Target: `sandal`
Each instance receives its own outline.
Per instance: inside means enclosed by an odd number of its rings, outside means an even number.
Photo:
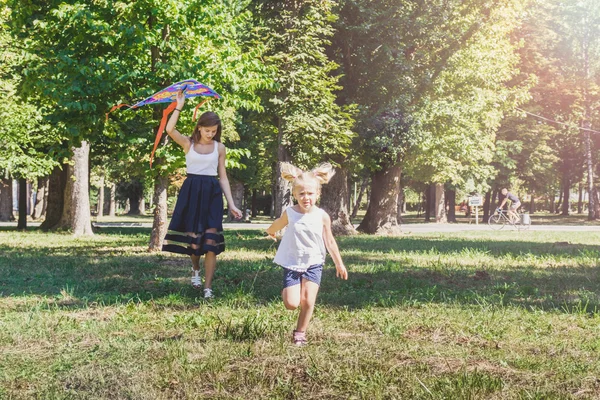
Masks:
[[[193,275],[191,279],[191,283],[194,288],[199,288],[202,286],[201,279],[200,274],[199,276],[200,271],[198,270],[192,269],[193,273]]]
[[[211,288],[205,288],[204,291],[204,299],[210,299],[214,298],[214,295]]]
[[[294,330],[293,332],[293,336],[292,341],[296,346],[301,347],[307,344],[306,333],[304,332]]]

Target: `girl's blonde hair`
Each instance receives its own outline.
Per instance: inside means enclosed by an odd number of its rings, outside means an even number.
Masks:
[[[292,191],[298,186],[312,183],[316,184],[318,190],[320,191],[321,185],[328,183],[335,173],[334,169],[330,163],[324,163],[310,171],[304,171],[296,167],[289,163],[282,163],[281,172],[282,178],[292,183]]]

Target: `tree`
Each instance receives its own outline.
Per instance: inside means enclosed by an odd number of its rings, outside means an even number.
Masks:
[[[518,179],[522,181],[532,194],[532,202],[536,193],[550,194],[552,209],[558,183],[563,200],[562,214],[568,214],[570,190],[574,183],[579,182],[586,169],[589,183],[593,182],[593,167],[597,162],[586,149],[593,149],[592,141],[587,148],[587,131],[576,128],[594,119],[594,113],[588,113],[588,106],[594,107],[594,102],[598,103],[596,91],[598,76],[598,57],[599,51],[598,28],[599,8],[593,1],[563,2],[552,0],[532,1],[525,15],[524,23],[515,33],[515,39],[521,42],[519,69],[523,72],[515,81],[535,78],[530,101],[521,107],[529,114],[520,113],[506,120],[500,132],[502,138],[509,141],[520,141],[523,151],[514,158],[519,163],[515,171]],[[587,192],[593,193],[590,185]],[[535,210],[533,203],[529,211]]]
[[[41,3],[30,1],[10,1],[13,33],[24,43],[28,58],[23,64],[23,83],[21,87],[23,95],[30,96],[39,93],[37,103],[45,107],[45,116],[55,129],[63,132],[72,160],[63,166],[68,173],[63,200],[62,215],[55,227],[71,229],[75,235],[92,235],[89,202],[88,162],[90,141],[102,131],[104,110],[106,98],[113,89],[114,74],[117,55],[113,53],[113,41],[118,32],[112,29],[109,22],[118,17],[118,7],[112,7],[110,2],[75,2],[71,4],[55,1]]]
[[[392,231],[397,228],[397,199],[400,177],[408,152],[414,144],[423,143],[422,149],[431,151],[436,146],[443,150],[445,144],[460,137],[460,129],[478,130],[472,127],[477,124],[475,112],[467,114],[462,122],[456,115],[468,108],[465,100],[476,83],[484,84],[478,94],[488,95],[492,88],[488,88],[476,69],[472,73],[477,79],[472,83],[461,77],[478,57],[492,63],[489,69],[498,68],[512,62],[494,58],[490,53],[492,41],[506,33],[506,29],[499,29],[502,33],[494,36],[494,30],[506,24],[507,16],[514,17],[518,2],[480,1],[442,1],[420,2],[407,0],[374,2],[353,0],[343,1],[334,46],[334,53],[342,68],[343,77],[340,82],[343,87],[340,97],[344,104],[357,103],[360,111],[357,128],[360,137],[355,147],[364,151],[365,162],[373,173],[371,194],[374,198],[359,229],[369,233]],[[441,129],[444,121],[457,125],[454,134],[448,135]],[[490,100],[478,102],[471,101],[479,106],[477,112],[489,106]],[[422,138],[431,133],[435,134],[427,147]],[[489,159],[489,151],[481,157]],[[433,160],[441,151],[428,159]],[[399,126],[391,127],[395,120]],[[460,142],[453,149],[460,148]]]
[[[121,75],[117,85],[123,101],[133,98],[143,98],[160,88],[184,78],[193,77],[210,86],[223,95],[223,100],[209,102],[207,107],[219,113],[224,127],[222,139],[226,142],[237,140],[236,122],[240,119],[240,110],[259,110],[260,106],[256,91],[268,85],[269,79],[260,58],[264,47],[257,39],[247,1],[219,1],[210,3],[195,1],[183,4],[179,2],[144,1],[129,3],[122,8],[121,23],[135,28],[124,33],[120,53],[125,55],[121,60]],[[168,176],[184,166],[184,156],[179,147],[173,145],[159,146],[153,168],[145,173],[154,181],[154,221],[149,246],[151,250],[160,250],[167,226],[167,198]],[[157,129],[156,122],[162,114],[160,107],[146,107],[135,113],[121,113],[117,131],[111,134],[130,142],[138,141],[135,152],[141,154],[135,160],[147,160],[152,143],[149,139]],[[191,115],[185,112],[180,118],[179,126],[181,131],[192,131]],[[120,128],[135,123],[136,128],[134,132]],[[162,144],[168,143],[166,137]]]
[[[0,65],[0,90],[4,96],[3,100],[0,104],[0,122],[2,126],[0,133],[0,174],[3,178],[0,189],[2,207],[0,211],[0,220],[7,220],[12,218],[12,185],[8,184],[11,180],[5,178],[17,178],[23,183],[27,180],[31,181],[48,174],[56,164],[51,147],[60,141],[61,137],[49,125],[43,118],[38,108],[29,100],[18,95],[18,88],[21,82],[19,72],[26,56],[20,48],[19,42],[14,38],[6,28],[6,23],[9,19],[10,11],[3,0],[0,4],[0,45],[3,55],[3,61]],[[26,208],[19,207],[20,226],[24,228],[26,223]],[[21,200],[26,197],[25,193],[20,193]],[[25,186],[21,183],[20,188]]]
[[[344,154],[347,150],[352,133],[350,129],[352,121],[350,114],[336,104],[334,92],[337,88],[338,78],[330,74],[338,66],[328,59],[325,49],[333,33],[332,24],[335,18],[332,12],[333,1],[259,1],[256,10],[267,46],[265,61],[273,67],[275,86],[262,94],[266,114],[271,116],[270,124],[277,135],[276,147],[273,151],[277,154],[276,167],[274,173],[274,212],[277,217],[291,203],[291,193],[289,185],[281,178],[281,163],[293,161],[298,166],[307,169],[322,161],[331,160],[335,155]],[[322,203],[327,210],[327,200],[330,196],[325,188]],[[334,226],[339,217],[335,213],[332,217]]]

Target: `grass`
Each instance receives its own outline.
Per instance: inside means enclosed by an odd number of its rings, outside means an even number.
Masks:
[[[91,239],[79,239],[63,234],[47,234],[37,231],[19,232],[6,228],[0,231],[0,399],[307,399],[595,399],[600,397],[600,232],[473,232],[414,234],[397,237],[357,236],[337,239],[350,274],[348,282],[337,281],[331,261],[326,268],[317,308],[309,333],[310,346],[298,349],[289,344],[297,314],[285,310],[280,300],[281,272],[271,262],[276,248],[257,230],[226,231],[227,251],[220,256],[214,288],[218,298],[206,303],[188,283],[190,263],[184,256],[146,253],[149,228],[105,228]]]

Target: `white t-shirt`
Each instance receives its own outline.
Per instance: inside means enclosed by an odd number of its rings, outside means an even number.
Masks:
[[[192,142],[189,150],[186,154],[186,170],[188,174],[200,175],[217,176],[218,158],[219,157],[218,150],[218,142],[214,140],[214,151],[208,154],[203,154],[197,153],[194,149],[194,143]]]
[[[325,262],[326,252],[323,236],[323,217],[324,211],[318,207],[314,206],[310,213],[302,213],[295,211],[292,207],[288,207],[285,211],[287,214],[288,224],[276,254],[274,261],[277,264],[287,269],[302,272],[306,271],[311,266],[317,264],[321,264]]]

